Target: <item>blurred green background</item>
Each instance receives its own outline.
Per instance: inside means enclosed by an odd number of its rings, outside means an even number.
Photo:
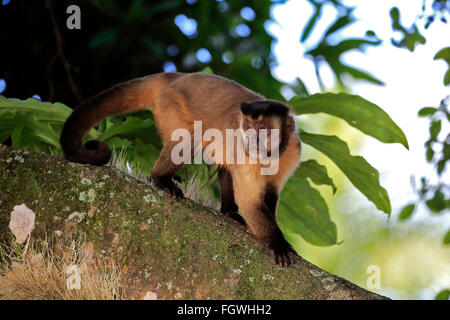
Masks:
[[[304,258],[331,272],[378,293],[399,299],[422,299],[447,298],[450,287],[450,205],[449,174],[446,166],[450,151],[448,99],[450,78],[449,25],[450,1],[436,0],[379,1],[373,2],[326,0],[254,1],[194,0],[140,1],[93,0],[89,1],[39,1],[3,0],[0,9],[0,94],[7,97],[25,99],[33,96],[42,101],[60,102],[74,109],[82,100],[116,83],[157,72],[197,72],[207,68],[216,74],[230,78],[272,99],[287,100],[320,92],[346,92],[360,95],[384,109],[405,132],[410,145],[410,151],[398,146],[383,144],[346,125],[344,121],[328,115],[302,115],[298,117],[299,127],[308,131],[341,136],[348,144],[352,154],[362,154],[380,173],[380,184],[386,188],[391,198],[392,212],[390,216],[380,211],[352,186],[334,163],[311,147],[304,146],[302,161],[314,158],[324,165],[337,188],[336,195],[328,185],[316,186],[328,204],[331,220],[337,224],[337,238],[340,244],[327,247],[314,246],[295,234],[286,231],[287,238]],[[81,10],[81,30],[69,30],[66,26],[67,6],[77,4]],[[372,265],[380,269],[380,288],[368,285]],[[11,145],[11,138],[3,142]]]

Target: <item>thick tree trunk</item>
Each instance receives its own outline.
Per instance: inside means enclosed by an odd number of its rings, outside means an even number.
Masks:
[[[187,199],[178,202],[164,193],[108,167],[96,167],[70,163],[63,158],[13,149],[0,145],[0,236],[7,239],[13,236],[8,226],[13,206],[25,203],[36,215],[36,226],[32,236],[38,237],[53,233],[73,237],[78,234],[85,234],[89,245],[97,255],[114,259],[122,267],[128,297],[141,298],[148,294],[159,299],[382,299],[385,298],[365,290],[345,280],[325,272],[303,259],[298,258],[295,265],[285,268],[275,266],[266,250],[241,226],[224,216]]]

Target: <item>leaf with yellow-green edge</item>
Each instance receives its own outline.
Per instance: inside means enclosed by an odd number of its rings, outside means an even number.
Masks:
[[[334,194],[337,189],[332,179],[328,175],[327,169],[325,166],[321,165],[315,160],[311,159],[301,163],[300,167],[295,171],[292,177],[295,179],[309,178],[314,184],[319,185],[327,185],[331,187]]]
[[[379,172],[374,168],[361,156],[351,156],[347,143],[335,136],[312,134],[301,130],[300,135],[301,140],[305,143],[322,152],[336,164],[348,178],[356,188],[360,190],[369,200],[375,204],[378,209],[390,214],[391,210],[390,200],[387,191],[380,185],[379,178]]]
[[[343,93],[336,94],[334,93],[326,93],[322,94],[316,94],[306,97],[295,97],[288,102],[297,114],[326,113],[340,118],[344,120],[350,125],[384,143],[400,143],[408,149],[408,143],[405,135],[385,111],[375,104],[359,96]]]
[[[290,179],[285,185],[281,193],[280,199],[280,203],[278,207],[277,220],[281,227],[286,229],[291,232],[298,234],[308,242],[314,245],[321,246],[330,246],[337,243],[337,229],[335,224],[331,221],[326,203],[319,191],[312,187],[305,177],[302,179]]]
[[[449,229],[446,234],[443,241],[444,244],[450,245],[450,229]]]

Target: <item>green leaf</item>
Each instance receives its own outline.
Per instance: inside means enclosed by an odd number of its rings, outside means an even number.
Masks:
[[[400,220],[404,220],[408,219],[411,216],[415,209],[415,204],[410,204],[406,206],[405,206],[400,213],[399,218]]]
[[[98,138],[98,139],[102,140],[106,140],[112,137],[119,136],[124,137],[122,136],[127,136],[135,134],[150,127],[154,125],[154,121],[151,119],[142,119],[135,117],[131,116],[126,118],[126,120],[120,123],[115,124],[107,128]]]
[[[362,79],[379,85],[383,85],[384,83],[380,80],[372,76],[366,72],[360,70],[353,67],[350,67],[343,64],[341,64],[340,71],[342,73],[346,73],[350,74],[353,78],[358,79]]]
[[[32,137],[51,145],[56,148],[60,149],[59,138],[59,134],[48,123],[38,120],[34,113],[18,113],[10,123],[13,130],[16,147],[20,147],[21,146],[16,144],[25,142]],[[0,116],[0,127],[3,127],[5,118]],[[19,127],[24,127],[20,131],[16,130]],[[19,134],[23,136],[19,138]]]
[[[204,69],[200,71],[201,73],[212,74],[210,75],[214,74],[213,70],[209,67],[205,67]]]
[[[391,210],[390,200],[387,192],[384,188],[380,186],[379,179],[379,172],[368,163],[363,157],[351,155],[347,144],[336,136],[318,135],[300,131],[300,139],[305,143],[320,151],[330,158],[342,171],[349,179],[355,187],[361,191],[369,200],[375,204],[378,209],[390,214]]]
[[[426,159],[429,163],[430,162],[433,160],[434,155],[434,151],[431,147],[431,141],[427,141],[427,143],[425,143],[426,153]]]
[[[295,92],[296,95],[302,97],[309,96],[309,93],[303,81],[298,77],[297,77],[295,81],[295,84],[291,85],[290,84],[291,89]]]
[[[299,169],[296,170],[293,176],[294,179],[302,179],[309,178],[314,184],[319,185],[327,185],[331,187],[334,194],[337,189],[333,181],[328,175],[327,169],[325,166],[321,165],[315,160],[307,160],[309,161],[302,162]]]
[[[345,15],[338,18],[327,30],[325,34],[325,38],[326,37],[339,30],[347,26],[355,21],[351,14],[352,9],[351,11],[346,13]]]
[[[444,85],[449,85],[450,83],[450,66],[446,73],[444,77]]]
[[[107,145],[112,149],[117,149],[128,148],[132,146],[132,142],[130,140],[126,139],[118,138],[119,137],[115,137],[108,140]]]
[[[445,209],[448,205],[448,200],[446,200],[444,194],[440,191],[436,191],[434,194],[433,198],[428,200],[425,202],[429,209],[434,213],[439,213]]]
[[[408,30],[400,24],[400,14],[399,9],[395,7],[391,9],[390,13],[392,21],[392,29],[403,33],[403,37],[400,41],[396,41],[393,39],[391,39],[391,43],[395,46],[402,48],[406,47],[409,51],[413,52],[417,43],[424,44],[426,40],[419,32],[418,28],[415,24],[411,27],[412,31]]]
[[[376,105],[359,96],[342,93],[337,94],[331,93],[326,93],[322,94],[317,94],[306,97],[296,97],[290,100],[289,103],[297,114],[317,113],[322,112],[338,117],[344,120],[350,125],[379,140],[386,143],[400,143],[408,149],[408,143],[405,135],[402,131],[389,116],[386,112]]]
[[[19,148],[21,148],[24,144],[26,141],[23,134],[24,128],[23,126],[17,126],[16,129],[15,127],[11,133],[11,135],[12,147]]]
[[[21,100],[13,98],[6,98],[0,95],[0,114],[5,111],[12,112],[20,112],[24,113],[28,112],[32,113],[36,116],[39,121],[46,121],[50,123],[63,123],[71,113],[72,109],[60,103],[56,103],[42,102],[36,99],[31,98],[26,100]]]
[[[133,157],[132,163],[136,166],[137,172],[141,172],[149,175],[154,164],[159,156],[160,150],[153,145],[142,141],[140,139],[136,139],[135,145],[132,149]]]
[[[447,160],[447,159],[442,158],[444,159],[439,160],[437,163],[437,172],[440,177],[444,171],[446,166]]]
[[[425,117],[434,115],[435,113],[438,109],[433,107],[425,107],[421,109],[420,109],[418,113],[418,116],[421,117]]]
[[[321,11],[322,5],[321,3],[316,3],[312,1],[310,1],[315,7],[315,11],[313,15],[308,22],[303,31],[300,41],[303,42],[308,38],[314,26],[321,15]]]
[[[321,246],[329,246],[337,243],[337,232],[336,225],[331,221],[326,203],[319,192],[315,188],[311,187],[307,179],[299,179],[301,180],[290,179],[286,184],[281,192],[280,203],[278,208],[277,219],[279,224],[291,232],[299,234],[308,242],[314,245]]]
[[[449,229],[446,234],[443,240],[443,243],[446,244],[450,244],[450,229]]]
[[[433,120],[430,126],[430,140],[435,141],[436,141],[438,136],[440,132],[442,127],[442,123],[441,120]]]
[[[450,66],[450,47],[447,47],[442,49],[434,56],[434,60],[441,59],[445,60]]]
[[[449,300],[450,296],[450,290],[446,289],[445,289],[441,291],[436,295],[435,300]]]

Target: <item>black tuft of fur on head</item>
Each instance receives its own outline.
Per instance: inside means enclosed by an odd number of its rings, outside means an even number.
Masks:
[[[279,102],[270,100],[264,100],[258,101],[248,103],[244,102],[241,103],[241,111],[244,115],[249,116],[255,119],[261,115],[266,116],[278,116],[283,117],[288,115],[289,109],[287,106]]]

